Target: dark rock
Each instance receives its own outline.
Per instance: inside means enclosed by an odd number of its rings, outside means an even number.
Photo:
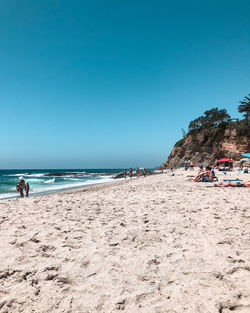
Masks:
[[[124,174],[122,173],[120,173],[116,175],[115,174],[114,179],[124,178]]]

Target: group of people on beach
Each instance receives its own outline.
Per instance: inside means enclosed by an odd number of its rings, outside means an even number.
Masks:
[[[218,181],[218,178],[216,177],[214,169],[211,167],[207,166],[205,172],[200,166],[200,171],[198,175],[192,180],[195,182],[211,182]],[[246,182],[235,180],[219,182],[213,185],[216,187],[250,187],[250,181]]]
[[[198,175],[194,178],[194,182],[209,182],[218,181],[218,178],[216,177],[214,169],[208,166],[207,166],[205,171],[202,171],[204,170],[200,168],[200,171]]]
[[[135,173],[137,178],[141,176],[147,177],[146,176],[146,170],[145,168],[141,168],[141,172],[140,170],[137,166]],[[133,173],[133,169],[131,168],[130,168],[128,173],[126,169],[125,169],[123,173],[124,178],[126,179],[128,175],[130,178],[131,179],[132,179]]]
[[[186,170],[191,169],[189,170],[194,170],[194,163],[192,161],[188,160],[189,161],[185,161],[184,164],[184,169]]]
[[[29,189],[30,191],[29,183],[24,180],[23,176],[22,175],[19,179],[19,183],[16,186],[16,190],[19,191],[21,199],[22,198],[24,198],[24,189],[26,193],[26,197],[29,197]]]

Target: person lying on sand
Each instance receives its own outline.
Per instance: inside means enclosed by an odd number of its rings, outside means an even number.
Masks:
[[[195,177],[193,181],[196,182],[213,182],[213,174],[210,167],[206,167],[206,171],[204,172],[202,172]]]
[[[214,185],[216,187],[250,187],[250,181],[248,182],[238,182],[240,181],[235,182],[231,181],[232,182],[228,181],[230,182],[221,182]]]

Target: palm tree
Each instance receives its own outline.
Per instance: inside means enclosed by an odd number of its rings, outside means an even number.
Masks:
[[[247,121],[248,120],[250,119],[250,94],[247,95],[249,96],[246,96],[243,100],[243,101],[238,102],[241,104],[238,107],[238,112],[240,113],[244,113],[243,115]]]

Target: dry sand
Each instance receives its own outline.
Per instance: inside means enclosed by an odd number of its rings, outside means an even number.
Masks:
[[[168,174],[125,181],[108,185],[24,199],[4,200],[0,202],[0,312],[34,312],[38,313],[49,312],[126,312],[211,313],[250,313],[250,188],[207,188],[210,183],[195,183],[187,181],[186,175],[193,173],[180,171],[180,176],[172,177]],[[250,175],[246,173],[245,177],[250,180]]]

